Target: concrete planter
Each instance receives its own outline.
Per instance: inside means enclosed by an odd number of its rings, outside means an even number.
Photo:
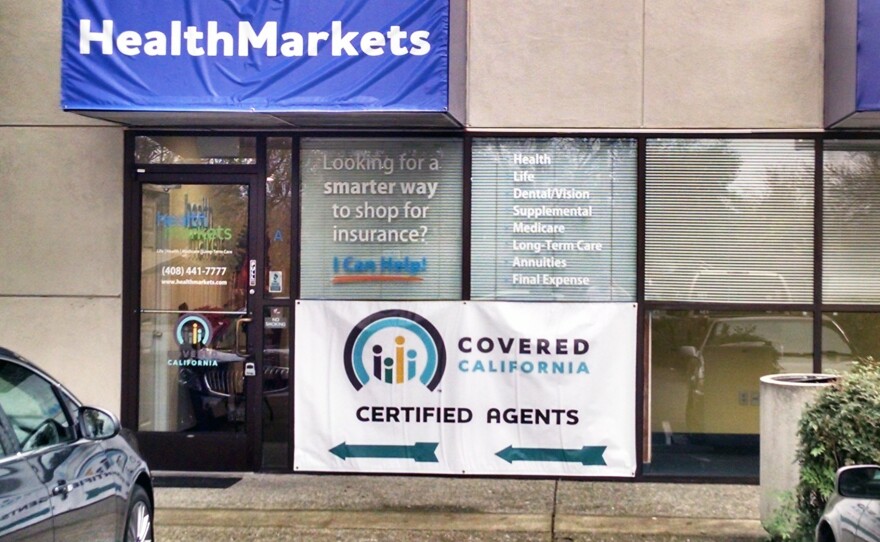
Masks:
[[[797,434],[799,421],[807,403],[814,399],[821,389],[830,385],[836,381],[837,376],[826,374],[776,374],[762,377],[760,384],[760,518],[763,525],[768,525],[780,503],[781,496],[786,492],[793,492],[798,484],[799,476],[799,466],[796,461],[798,442]]]

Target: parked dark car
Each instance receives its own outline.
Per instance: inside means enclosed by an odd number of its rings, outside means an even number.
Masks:
[[[880,465],[860,465],[840,468],[837,472],[834,491],[828,501],[822,517],[817,527],[815,541],[820,542],[877,542],[880,538]]]
[[[138,453],[133,438],[121,428],[117,417],[105,410],[84,406],[58,382],[29,362],[7,349],[0,348],[0,541],[106,541],[145,542],[153,539],[153,492],[149,469]]]

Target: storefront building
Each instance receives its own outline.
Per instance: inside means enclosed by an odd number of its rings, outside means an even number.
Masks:
[[[550,2],[436,0],[404,2],[193,2],[172,6],[141,2],[66,0],[48,8],[28,4],[0,6],[0,308],[0,343],[36,360],[86,401],[119,412],[155,469],[236,470],[755,481],[758,474],[758,377],[779,372],[846,371],[858,357],[880,355],[880,276],[874,263],[880,255],[880,137],[876,137],[880,69],[871,30],[880,15],[868,2],[739,2],[666,0]]]

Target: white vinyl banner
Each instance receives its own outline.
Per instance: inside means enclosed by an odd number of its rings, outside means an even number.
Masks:
[[[402,302],[298,301],[296,308],[294,462],[295,470],[344,472],[633,477],[636,469],[636,305],[631,303],[578,304],[481,302]]]

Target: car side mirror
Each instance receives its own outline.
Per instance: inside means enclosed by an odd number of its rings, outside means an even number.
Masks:
[[[79,424],[83,437],[92,440],[103,440],[111,438],[117,435],[120,431],[120,424],[116,416],[109,412],[104,410],[92,407],[82,407],[79,412]]]
[[[868,499],[880,499],[880,466],[874,465],[862,465],[860,466],[846,467],[842,468],[838,471],[836,484],[838,493],[845,497]]]

